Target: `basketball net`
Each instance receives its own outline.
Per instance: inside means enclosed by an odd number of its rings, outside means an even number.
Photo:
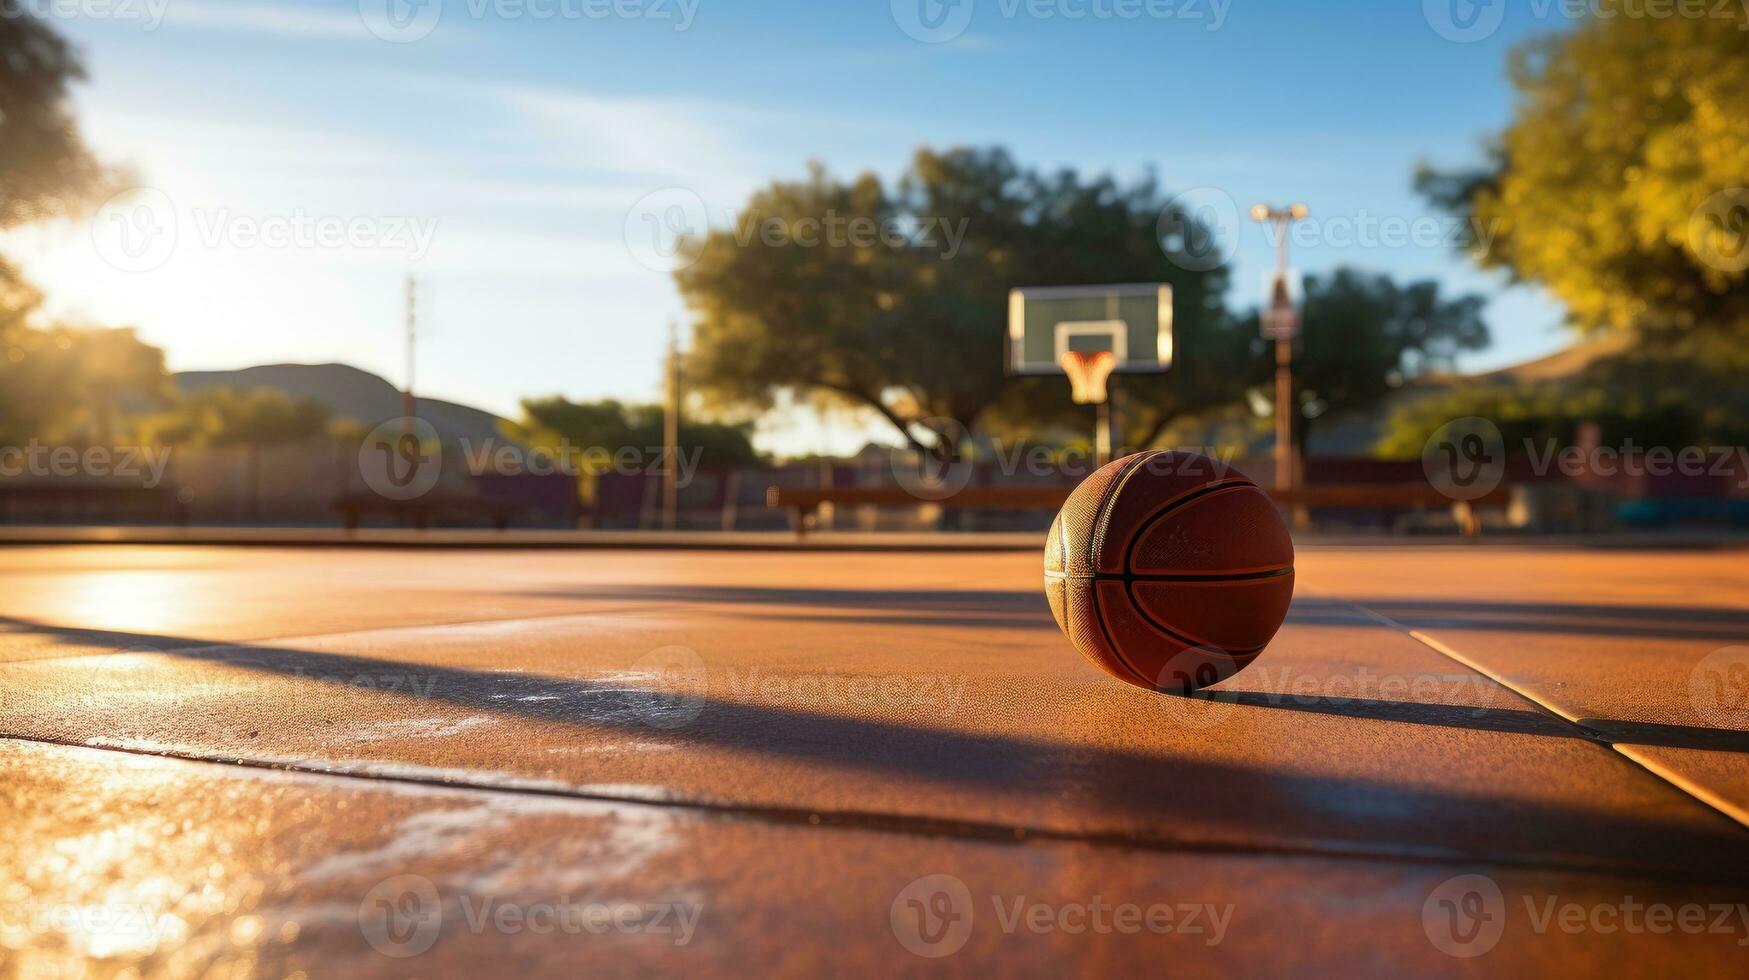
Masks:
[[[1107,399],[1107,382],[1116,366],[1116,356],[1111,350],[1101,351],[1066,351],[1060,356],[1059,363],[1071,381],[1073,401],[1077,404],[1104,404]]]

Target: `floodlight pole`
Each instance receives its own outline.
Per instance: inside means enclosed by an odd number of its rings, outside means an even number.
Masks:
[[[1293,436],[1294,412],[1292,374],[1293,350],[1296,330],[1276,328],[1274,332],[1276,344],[1274,482],[1278,490],[1291,492],[1297,484],[1298,461]],[[1251,209],[1252,219],[1274,225],[1277,281],[1282,281],[1288,272],[1287,243],[1290,224],[1308,216],[1309,210],[1304,204],[1296,203],[1284,209],[1258,204]],[[1272,313],[1274,309],[1262,311],[1261,317],[1266,323]]]
[[[1110,461],[1112,456],[1111,409],[1109,397],[1096,402],[1095,447],[1096,467],[1101,467]]]
[[[414,418],[416,414],[416,403],[414,393],[417,331],[416,280],[410,273],[405,279],[405,388],[403,392],[403,426],[408,433],[412,432]]]
[[[662,490],[662,517],[664,530],[674,531],[677,527],[678,513],[678,493],[677,474],[679,454],[679,420],[681,392],[679,335],[677,321],[671,320],[669,326],[669,336],[665,369],[664,458]]]

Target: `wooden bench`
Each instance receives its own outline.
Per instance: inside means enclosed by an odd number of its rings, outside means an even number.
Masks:
[[[807,532],[822,505],[903,507],[931,503],[945,508],[1054,511],[1061,508],[1072,487],[969,487],[939,500],[924,499],[898,486],[827,488],[791,488],[774,486],[767,489],[767,507],[789,509],[793,528],[800,534]],[[1510,488],[1502,486],[1474,501],[1455,501],[1428,484],[1358,484],[1303,487],[1285,492],[1265,489],[1284,508],[1344,508],[1390,510],[1419,510],[1451,508],[1465,537],[1474,537],[1480,533],[1480,523],[1474,511],[1483,506],[1506,506],[1511,500]]]
[[[1389,484],[1314,485],[1286,491],[1268,489],[1269,494],[1285,509],[1342,508],[1399,511],[1450,509],[1464,537],[1477,537],[1482,527],[1475,511],[1484,507],[1504,507],[1510,504],[1512,497],[1511,487],[1503,485],[1472,501],[1454,500],[1428,483]]]

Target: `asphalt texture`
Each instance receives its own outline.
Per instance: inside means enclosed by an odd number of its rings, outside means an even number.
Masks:
[[[0,928],[0,975],[447,975],[539,971],[605,975],[1022,974],[1169,972],[1194,975],[1508,975],[1645,972],[1738,975],[1749,951],[1749,567],[1741,552],[1606,551],[1558,548],[1301,548],[1296,599],[1281,633],[1257,661],[1204,697],[1159,696],[1106,677],[1072,650],[1050,619],[1037,552],[349,549],[122,545],[0,548]]]

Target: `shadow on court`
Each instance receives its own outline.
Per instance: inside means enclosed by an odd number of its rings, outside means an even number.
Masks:
[[[1330,777],[1188,755],[1182,741],[1166,743],[1165,755],[1067,740],[1052,741],[812,711],[719,696],[691,684],[675,689],[654,678],[574,678],[508,673],[297,649],[209,643],[190,637],[66,628],[0,617],[1,626],[84,644],[100,643],[121,649],[146,646],[183,661],[343,687],[357,676],[418,675],[418,695],[465,709],[664,742],[747,754],[759,765],[797,763],[930,781],[1014,800],[1013,817],[997,829],[1066,835],[1028,822],[1044,795],[1065,801],[1048,807],[1127,816],[1147,829],[1103,836],[1144,844],[1184,846],[1175,828],[1213,826],[1262,850],[1281,849],[1284,837],[1301,849],[1516,862],[1530,855],[1586,867],[1627,867],[1659,874],[1726,880],[1749,863],[1749,835],[1721,821],[1716,834],[1585,801],[1571,807],[1518,797],[1441,791],[1420,778],[1373,780]],[[1535,712],[1312,698],[1266,703],[1263,695],[1220,696],[1240,706],[1296,710],[1472,731],[1503,731],[1566,739],[1577,734]],[[202,703],[202,729],[222,731],[223,696]],[[850,822],[894,822],[903,831],[907,817],[879,813],[872,802],[868,813],[848,816]],[[155,722],[132,711],[109,722],[137,732]],[[53,695],[68,662],[38,674]],[[754,812],[775,809],[730,802],[686,804]],[[17,734],[18,718],[0,708],[0,724]],[[443,739],[451,765],[460,735]],[[318,703],[315,691],[306,689],[297,700]],[[1067,837],[1101,838],[1097,829]],[[237,744],[212,749],[234,756]],[[678,726],[657,722],[683,716]]]

